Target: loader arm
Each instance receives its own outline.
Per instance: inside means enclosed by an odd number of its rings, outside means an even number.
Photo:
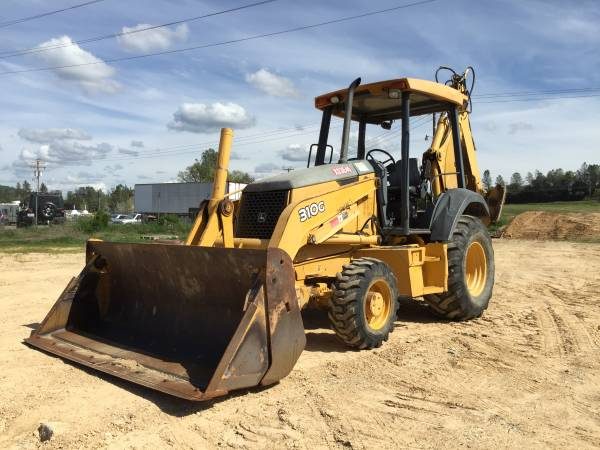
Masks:
[[[229,128],[222,128],[221,133],[219,147],[211,197],[202,203],[193,226],[188,235],[185,245],[193,245],[207,247],[213,246],[220,237],[222,245],[230,248],[234,246],[233,239],[233,219],[234,207],[233,202],[226,197],[227,173],[229,164],[233,134],[233,130]]]

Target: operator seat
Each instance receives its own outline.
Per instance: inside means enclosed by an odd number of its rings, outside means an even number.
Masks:
[[[387,166],[388,174],[388,184],[389,182],[388,190],[390,193],[395,192],[399,192],[402,186],[402,161],[398,160],[395,164],[391,164]],[[409,158],[409,187],[418,187],[421,183],[421,177],[418,165],[418,158]]]
[[[402,165],[402,161],[398,160],[395,164],[391,164],[387,166],[388,177],[387,178],[388,184],[387,189],[388,205],[386,211],[387,219],[393,226],[400,217],[401,199],[401,193],[403,184]],[[417,158],[409,158],[409,195],[412,196],[417,193],[417,189],[421,183],[421,175],[419,170]]]

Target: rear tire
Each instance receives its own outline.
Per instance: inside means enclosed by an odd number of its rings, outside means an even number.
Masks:
[[[459,219],[451,240],[448,244],[448,292],[441,294],[433,294],[424,296],[425,300],[436,314],[447,319],[461,321],[479,317],[488,306],[493,291],[495,269],[493,248],[486,228],[478,218],[472,216],[462,215]]]
[[[398,294],[396,278],[389,266],[382,261],[372,258],[359,258],[344,266],[342,272],[338,273],[330,309],[329,316],[332,326],[338,337],[348,346],[360,349],[369,349],[381,346],[383,342],[388,340],[389,334],[393,329],[398,307]]]

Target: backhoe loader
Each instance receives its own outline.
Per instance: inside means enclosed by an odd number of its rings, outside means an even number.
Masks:
[[[187,400],[204,400],[224,395],[232,390],[276,383],[292,370],[306,343],[301,310],[311,306],[327,311],[333,330],[342,342],[355,349],[370,349],[381,346],[392,332],[401,298],[422,298],[435,313],[446,319],[465,320],[480,316],[488,306],[494,282],[494,255],[486,225],[498,217],[504,197],[502,191],[483,192],[469,119],[471,87],[467,87],[468,69],[463,75],[454,72],[446,84],[407,77],[362,85],[358,78],[349,87],[316,97],[314,106],[323,113],[318,142],[311,147],[307,167],[247,184],[238,200],[232,202],[225,190],[233,130],[222,129],[212,195],[202,205],[185,245],[112,243],[91,239],[86,244],[86,264],[80,274],[72,279],[39,327],[25,340],[31,346],[104,372]],[[417,116],[436,116],[434,135],[420,162],[409,154],[411,123]],[[395,121],[399,127],[400,158],[381,148],[367,148],[366,128],[392,129]],[[333,117],[343,120],[338,162],[333,163],[329,135]]]

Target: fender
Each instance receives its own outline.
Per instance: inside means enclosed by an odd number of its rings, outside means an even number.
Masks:
[[[465,213],[480,218],[485,225],[490,224],[490,214],[488,206],[482,195],[473,191],[462,188],[451,189],[441,194],[434,208],[430,225],[431,234],[430,239],[433,241],[449,241],[454,231],[459,217]]]

